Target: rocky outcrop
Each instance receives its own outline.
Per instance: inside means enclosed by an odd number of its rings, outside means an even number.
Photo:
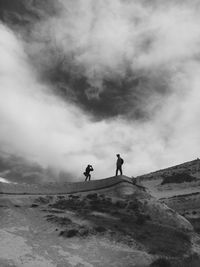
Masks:
[[[105,179],[92,181],[88,182],[66,183],[62,184],[55,183],[51,183],[40,185],[14,184],[10,184],[0,183],[0,193],[3,194],[42,195],[53,195],[72,194],[79,193],[84,194],[93,193],[104,194],[110,197],[125,198],[135,199],[140,205],[142,212],[146,215],[150,216],[151,220],[156,223],[172,227],[176,227],[178,229],[182,229],[190,231],[193,229],[190,223],[183,217],[173,210],[169,208],[164,204],[158,202],[158,201],[145,191],[143,187],[135,185],[130,178],[123,176],[118,176]]]
[[[19,184],[9,183],[11,184],[0,183],[0,193],[3,194],[68,194],[84,192],[97,191],[101,191],[101,190],[105,191],[109,194],[116,196],[127,195],[132,194],[137,191],[140,190],[138,186],[134,185],[131,179],[125,176],[117,176],[119,177],[114,177],[98,180],[87,182],[65,183],[47,183],[35,185],[23,184]]]

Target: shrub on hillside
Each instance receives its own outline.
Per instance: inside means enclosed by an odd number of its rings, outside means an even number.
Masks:
[[[150,220],[150,216],[148,215],[144,215],[146,214],[139,213],[138,215],[137,213],[137,218],[135,222],[136,222],[137,225],[143,225],[146,221]]]
[[[172,259],[171,262],[172,266],[175,267],[199,267],[200,265],[200,258],[198,254],[196,253],[192,253],[191,255],[184,257],[180,259]]]
[[[77,229],[69,229],[71,230],[61,231],[59,235],[65,237],[69,238],[73,237],[78,236],[79,233]]]
[[[91,193],[93,194],[89,194],[85,197],[92,200],[96,200],[98,197],[97,193]]]
[[[167,184],[170,183],[178,183],[189,182],[196,181],[196,178],[192,176],[187,173],[176,173],[178,174],[174,174],[169,176],[164,177],[162,182],[161,185]]]
[[[171,267],[171,264],[169,260],[165,258],[160,258],[151,263],[150,267]]]

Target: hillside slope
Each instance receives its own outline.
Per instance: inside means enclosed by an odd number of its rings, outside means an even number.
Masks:
[[[148,192],[149,192],[155,197],[160,200],[161,203],[164,203],[175,210],[182,215],[191,222],[195,229],[199,234],[200,230],[200,160],[198,159],[188,162],[175,166],[138,177],[136,179],[138,183],[145,187]]]
[[[166,257],[177,266],[178,262],[187,260],[192,255],[200,253],[200,242],[191,225],[186,219],[165,205],[159,202],[145,191],[143,187],[134,185],[130,178],[121,176],[91,182],[73,183],[65,184],[65,187],[49,184],[49,194],[47,194],[48,185],[35,189],[33,185],[24,186],[28,191],[21,191],[21,185],[18,189],[8,184],[1,184],[0,205],[1,214],[0,245],[0,266],[36,266],[40,267],[53,266],[57,267],[66,266],[133,266],[142,267],[149,266],[158,257]],[[31,188],[35,190],[31,195]],[[16,189],[13,193],[10,188]]]
[[[142,185],[154,196],[159,199],[160,198],[170,197],[175,195],[188,194],[196,192],[200,192],[200,158],[192,161],[188,162],[157,171],[148,174],[142,175],[137,177],[137,183]]]

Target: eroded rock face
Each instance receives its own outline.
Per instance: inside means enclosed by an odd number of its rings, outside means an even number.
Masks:
[[[191,243],[190,236],[192,229],[190,223],[165,205],[158,202],[148,194],[139,188],[133,195],[124,195],[119,197],[107,195],[107,191],[99,193],[98,191],[90,193],[74,194],[67,196],[60,196],[50,199],[46,198],[40,198],[35,202],[38,206],[43,205],[48,206],[48,211],[53,213],[47,216],[48,221],[61,226],[60,236],[65,238],[82,237],[101,236],[109,240],[113,240],[118,243],[126,244],[130,247],[143,247],[144,250],[153,255],[161,253],[163,255],[173,257],[185,255],[191,248]]]
[[[188,162],[175,166],[174,166],[154,172],[137,177],[137,183],[143,185],[147,189],[148,189],[150,193],[158,199],[162,198],[166,198],[181,194],[189,194],[197,192],[200,192],[200,160],[197,159],[192,161]]]
[[[137,182],[144,186],[149,193],[162,203],[164,203],[170,208],[176,211],[175,213],[169,209],[167,213],[172,214],[171,216],[170,223],[173,223],[174,225],[181,224],[183,228],[187,229],[191,228],[190,223],[198,234],[200,231],[200,160],[197,159],[192,161],[188,162],[175,166],[138,177]],[[164,220],[168,221],[169,216],[164,215]]]
[[[157,201],[153,199],[152,198],[149,202],[145,203],[145,209],[149,211],[150,215],[155,222],[160,223],[164,225],[175,227],[175,228],[184,230],[189,231],[193,231],[193,227],[189,221],[178,213],[164,204],[160,203]]]
[[[149,215],[153,222],[185,230],[192,231],[193,229],[192,225],[183,217],[173,210],[167,207],[165,204],[161,203],[145,191],[143,187],[133,184],[130,178],[122,176],[118,177],[111,177],[111,178],[93,181],[87,183],[83,182],[73,183],[58,184],[58,183],[53,184],[37,185],[30,185],[8,184],[0,183],[0,187],[1,193],[18,194],[49,194],[49,195],[77,193],[86,194],[92,193],[105,194],[110,197],[116,197],[124,199],[127,199],[126,208],[129,207],[127,203],[133,200],[138,202],[141,210],[145,215]]]
[[[63,183],[57,183],[31,184],[16,184],[12,183],[8,184],[2,183],[0,181],[0,193],[17,194],[65,194],[85,192],[96,191],[104,191],[111,195],[115,196],[119,196],[128,195],[135,193],[139,188],[133,184],[131,179],[125,176],[119,176],[117,177],[112,177],[105,179],[98,180],[94,180],[89,182]]]
[[[71,266],[64,254],[60,256],[54,252],[55,243],[59,243],[59,252],[62,250],[69,255],[73,256],[71,250],[66,247],[66,244],[76,245],[81,247],[81,254],[77,254],[81,261],[90,264],[99,257],[104,259],[99,266],[109,266],[110,262],[121,263],[121,266],[130,266],[133,264],[141,263],[143,267],[149,267],[151,263],[160,256],[167,257],[169,261],[185,257],[188,253],[193,251],[193,241],[190,237],[195,234],[190,223],[176,212],[157,200],[145,191],[143,187],[132,184],[128,178],[118,177],[85,183],[76,183],[72,186],[61,188],[68,193],[62,194],[53,193],[62,187],[56,187],[52,190],[52,183],[49,188],[45,185],[51,194],[36,195],[32,194],[11,195],[1,194],[0,199],[4,213],[10,215],[1,217],[1,222],[9,232],[13,229],[29,243],[34,249],[35,242],[40,249],[40,253],[44,258],[48,256],[52,263],[57,262],[61,263],[66,262]],[[25,255],[18,250],[16,258],[27,260]],[[22,225],[27,225],[27,220],[31,226],[31,235],[25,227],[22,230]],[[113,255],[113,250],[118,252],[112,260]],[[76,187],[76,193],[69,193],[73,189]],[[48,249],[44,247],[48,242]],[[37,257],[31,261],[37,261]],[[28,186],[29,190],[32,186]],[[8,220],[10,224],[6,224]],[[80,248],[76,253],[80,252]]]

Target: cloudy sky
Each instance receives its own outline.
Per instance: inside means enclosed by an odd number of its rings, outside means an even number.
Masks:
[[[129,176],[134,176],[194,159],[199,157],[200,149],[200,0],[169,1],[159,0],[52,0],[41,1],[25,0],[0,0],[0,50],[1,54],[0,69],[0,151],[18,155],[31,161],[60,170],[68,172],[75,180],[80,179],[85,166],[89,163],[95,167],[94,179],[115,175],[116,153],[120,153],[125,160],[124,173]]]

